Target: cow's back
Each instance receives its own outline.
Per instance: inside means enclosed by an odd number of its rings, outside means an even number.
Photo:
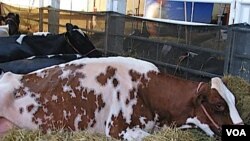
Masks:
[[[158,69],[153,64],[143,61],[131,58],[117,57],[111,57],[107,58],[91,58],[93,59],[86,58],[59,65],[36,71],[24,76],[22,80],[23,86],[20,91],[16,96],[17,99],[27,98],[27,95],[36,101],[38,105],[30,103],[23,103],[22,107],[27,107],[21,110],[24,114],[34,114],[31,122],[37,125],[46,131],[55,128],[65,128],[71,130],[89,129],[89,130],[109,135],[111,130],[114,119],[120,117],[125,123],[131,123],[131,119],[134,107],[139,101],[135,98],[131,99],[131,94],[136,94],[132,97],[135,97],[140,83],[140,78],[135,78],[143,76],[147,80],[147,73],[151,71],[158,72]]]

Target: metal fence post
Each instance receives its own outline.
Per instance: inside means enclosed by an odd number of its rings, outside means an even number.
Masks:
[[[39,9],[39,32],[43,32],[43,9],[41,6]]]
[[[51,2],[51,8],[49,8],[48,13],[48,31],[52,33],[57,34],[59,33],[59,11],[56,9],[60,9],[60,0],[54,0],[52,1]]]
[[[103,51],[105,56],[107,56],[108,50],[108,46],[109,42],[108,44],[109,38],[109,32],[110,20],[109,22],[110,18],[110,12],[108,12],[106,13],[105,26],[105,36],[104,47],[104,51]]]
[[[230,65],[231,55],[233,54],[231,54],[233,46],[233,41],[234,37],[233,37],[234,35],[232,29],[232,27],[228,27],[227,32],[227,38],[226,42],[227,42],[225,50],[224,61],[224,69],[223,73],[224,75],[228,75],[229,73]]]

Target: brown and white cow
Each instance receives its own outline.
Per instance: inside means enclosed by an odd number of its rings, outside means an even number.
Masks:
[[[74,131],[86,129],[91,132],[100,133],[117,138],[131,140],[135,139],[140,140],[151,133],[155,128],[174,123],[181,128],[197,127],[201,129],[211,136],[219,132],[221,125],[226,124],[241,124],[242,120],[237,111],[233,94],[229,91],[223,83],[220,78],[212,78],[211,84],[188,81],[176,77],[161,73],[156,66],[148,62],[132,58],[118,57],[109,57],[107,58],[86,58],[36,71],[26,75],[20,75],[9,73],[2,74],[0,78],[0,132],[4,133],[14,126],[20,128],[35,130],[40,129],[46,132],[56,129],[64,129]]]

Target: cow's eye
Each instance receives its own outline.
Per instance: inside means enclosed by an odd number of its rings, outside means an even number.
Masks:
[[[215,109],[218,111],[224,111],[225,109],[224,105],[220,103],[218,105],[217,103]]]

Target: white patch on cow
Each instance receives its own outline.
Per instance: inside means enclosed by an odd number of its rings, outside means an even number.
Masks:
[[[79,114],[78,114],[75,119],[74,122],[75,131],[78,131],[79,130],[79,126],[78,128],[79,125],[79,122],[83,121],[81,120],[81,116],[83,115]]]
[[[3,74],[0,80],[0,87],[2,88],[1,91],[1,95],[3,95],[4,91],[6,91],[13,92],[15,88],[16,89],[17,89],[22,86],[21,82],[20,80],[22,79],[22,75],[18,75],[10,72],[7,72]],[[6,87],[3,87],[4,86]]]
[[[69,94],[72,98],[75,98],[76,96],[72,88],[70,87],[72,86],[66,85],[63,86],[63,91]],[[69,92],[70,93],[68,93],[68,92]]]
[[[147,123],[145,121],[146,117],[142,117],[140,116],[139,120],[142,125],[145,125]]]
[[[76,55],[77,58],[81,58],[83,56],[80,54],[76,54]]]
[[[48,58],[51,58],[55,56],[56,55],[47,55]]]
[[[73,72],[70,70],[64,70],[61,72],[63,72],[59,77],[59,78],[64,79],[68,79],[70,74]]]
[[[144,125],[145,125],[145,126],[144,130],[149,131],[154,128],[155,124],[155,121],[147,121],[147,123],[145,122],[146,118],[147,117],[140,117],[139,119],[141,124]]]
[[[22,93],[18,92],[14,95],[17,97],[21,96],[21,94]]]
[[[47,75],[46,71],[40,71],[42,72],[37,72],[36,74],[38,77],[45,78],[48,74]]]
[[[27,35],[25,34],[21,34],[16,40],[17,43],[22,44],[23,38]]]
[[[83,100],[87,100],[87,97],[84,96],[82,92],[81,99]]]
[[[45,120],[49,120],[49,121],[53,119],[53,114],[52,112],[49,116],[45,115],[44,114],[44,118]]]
[[[38,125],[41,125],[43,123],[42,120],[43,119],[37,118],[36,120]]]
[[[80,29],[73,29],[73,31],[77,31],[85,37],[85,33]]]
[[[65,120],[68,120],[67,115],[67,113],[64,109],[63,111],[63,115]]]
[[[48,111],[48,109],[44,107],[43,106],[43,110],[46,114]]]
[[[47,35],[52,33],[49,32],[34,32],[33,35],[38,36],[47,36]]]
[[[83,111],[83,115],[86,115],[87,113],[85,109]]]
[[[127,128],[126,131],[124,131],[118,135],[121,136],[123,135],[123,138],[126,140],[132,141],[134,140],[138,141],[142,141],[144,137],[145,138],[147,136],[151,135],[150,134],[144,131],[138,127],[137,127],[130,129],[131,128]]]
[[[186,129],[193,128],[193,126],[185,124],[186,125],[183,125],[177,128],[180,129]]]
[[[207,124],[204,124],[199,121],[197,117],[193,117],[195,118],[189,118],[186,120],[186,124],[193,124],[200,128],[201,129],[209,136],[213,136],[214,134],[214,133]]]
[[[235,98],[234,96],[228,89],[224,84],[220,78],[216,77],[214,78],[212,78],[211,83],[212,84],[211,87],[212,88],[216,89],[221,96],[226,102],[229,108],[229,111],[231,119],[232,120],[234,124],[242,123],[243,121],[240,116],[236,108],[235,103]]]
[[[46,98],[45,97],[43,105],[44,104],[45,105],[50,101]]]
[[[37,56],[32,56],[25,59],[31,60],[35,58]]]
[[[58,97],[57,95],[52,95],[52,96],[51,100],[54,101],[56,101],[57,103]]]

